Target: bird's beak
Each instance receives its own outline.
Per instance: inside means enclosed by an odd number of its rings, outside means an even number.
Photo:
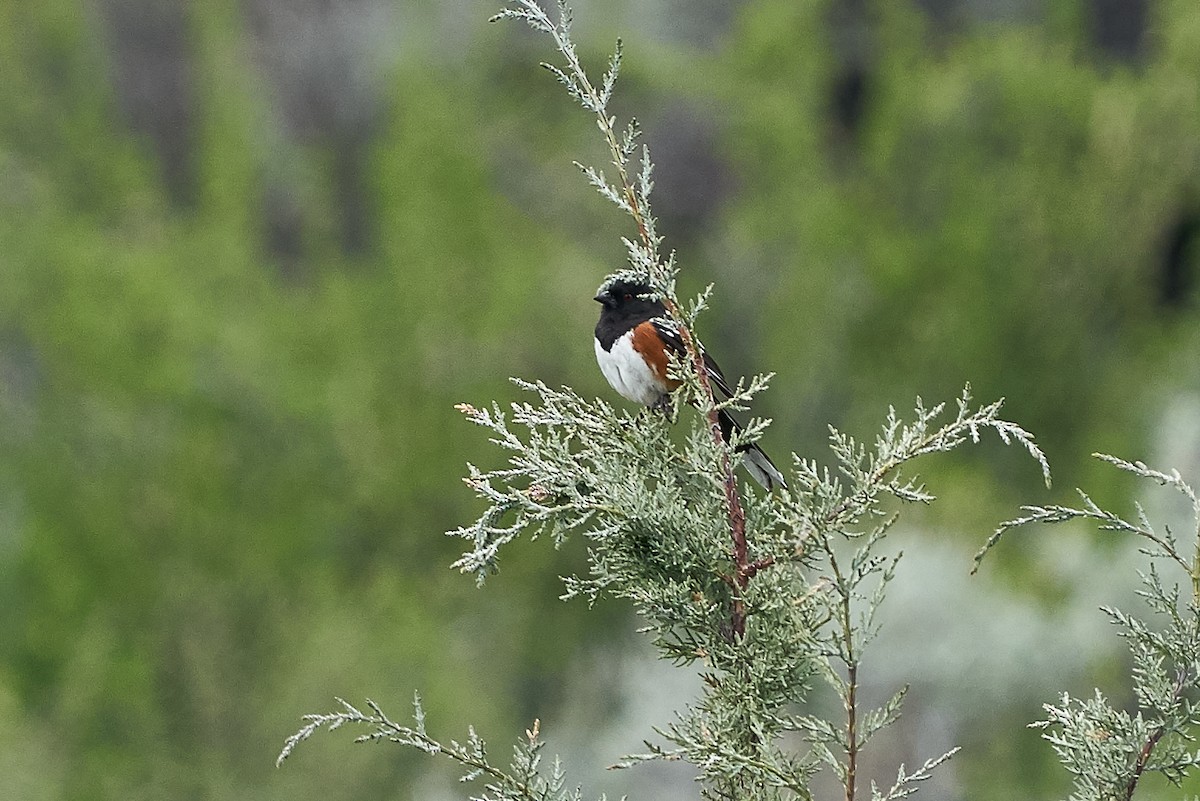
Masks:
[[[597,295],[592,299],[601,304],[606,304],[607,296],[602,293]]]

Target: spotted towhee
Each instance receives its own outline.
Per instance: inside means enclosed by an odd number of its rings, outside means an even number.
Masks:
[[[647,406],[657,406],[680,382],[667,376],[668,352],[682,358],[686,348],[660,300],[651,299],[652,290],[647,285],[619,280],[605,285],[594,299],[603,305],[595,331],[595,351],[601,370],[612,387],[623,397]],[[784,477],[757,443],[738,446],[747,470],[756,481],[768,490],[785,485]],[[704,362],[711,386],[727,399],[733,392],[717,364],[705,352]],[[722,434],[727,442],[739,425],[725,408],[718,411]]]

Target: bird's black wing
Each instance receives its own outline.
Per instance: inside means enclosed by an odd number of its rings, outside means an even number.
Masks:
[[[686,359],[686,348],[675,324],[668,318],[659,317],[650,321],[666,346],[678,359]],[[706,351],[703,356],[705,366],[712,386],[727,398],[732,397],[733,392],[721,369]]]
[[[769,491],[777,487],[786,487],[784,476],[757,443],[741,444],[735,451],[740,452],[747,469],[757,482]],[[686,348],[673,322],[667,318],[660,317],[650,320],[667,348],[679,358],[686,358]],[[733,392],[720,368],[706,352],[703,356],[711,386],[728,398],[732,397]],[[741,430],[741,426],[728,410],[723,408],[718,411],[718,420],[724,440],[728,443],[735,431]]]

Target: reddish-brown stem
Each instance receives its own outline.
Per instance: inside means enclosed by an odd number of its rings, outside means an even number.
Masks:
[[[1139,753],[1135,764],[1134,771],[1125,789],[1124,801],[1130,801],[1143,773],[1145,767],[1154,748],[1165,733],[1164,729],[1160,727],[1154,731],[1144,744]]]
[[[1135,764],[1133,773],[1125,788],[1124,800],[1130,801],[1154,749],[1166,732],[1165,727],[1161,725],[1150,735],[1140,750]],[[1187,671],[1180,670],[1177,674],[1173,689],[1173,696],[1176,700],[1181,696],[1187,681]]]
[[[761,570],[765,569],[774,565],[776,561],[774,556],[767,555],[747,565],[745,572],[747,580],[751,579]]]
[[[857,741],[857,712],[856,707],[857,665],[852,663],[848,667],[848,690],[846,702],[848,723],[847,728],[848,747],[847,752],[847,773],[845,791],[846,801],[855,801],[858,746]]]
[[[842,642],[840,658],[847,670],[846,690],[844,698],[844,704],[847,717],[845,748],[847,757],[845,781],[845,801],[854,801],[856,795],[858,744],[857,700],[858,668],[859,658],[856,652],[853,634],[851,598],[851,590],[833,552],[828,552],[830,565],[840,597],[838,620]]]
[[[675,304],[668,298],[663,301],[670,315],[679,323],[678,328],[698,379],[705,399],[710,408],[706,417],[711,435],[721,451],[721,466],[726,505],[729,519],[731,540],[731,555],[734,565],[733,581],[734,595],[731,613],[731,632],[734,639],[740,639],[745,633],[746,612],[743,592],[752,577],[762,566],[751,569],[745,523],[745,513],[742,505],[732,462],[720,427],[718,411],[714,407],[713,395],[702,353],[696,345],[689,328],[684,324]]]
[[[731,615],[731,630],[734,638],[739,639],[744,635],[746,614],[742,591],[759,568],[750,569],[744,513],[731,459],[721,429],[712,391],[702,353],[672,298],[664,298],[663,302],[671,318],[675,320],[693,370],[699,382],[705,406],[709,409],[707,416],[710,432],[721,453],[721,468],[732,543],[731,556],[734,563],[733,578],[734,597]],[[621,188],[630,213],[635,221],[641,241],[651,259],[658,263],[657,242],[652,235],[639,201],[639,196],[630,179],[616,134],[597,93],[575,61],[571,66],[576,69],[583,91],[591,98],[596,110],[619,177]],[[560,51],[567,52],[560,41]]]

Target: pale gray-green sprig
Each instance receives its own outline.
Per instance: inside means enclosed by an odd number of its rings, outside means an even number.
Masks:
[[[1058,702],[1044,705],[1046,718],[1031,724],[1041,732],[1075,782],[1069,801],[1129,801],[1145,775],[1158,774],[1177,785],[1200,764],[1200,752],[1194,744],[1200,713],[1194,698],[1200,690],[1200,567],[1194,542],[1186,549],[1168,527],[1155,528],[1140,503],[1134,504],[1134,520],[1102,508],[1080,490],[1081,506],[1028,506],[1024,515],[1001,525],[976,558],[977,562],[1008,530],[1036,523],[1089,522],[1101,530],[1138,539],[1150,565],[1139,573],[1143,588],[1138,592],[1150,615],[1145,619],[1111,606],[1101,607],[1128,645],[1132,659],[1131,686],[1138,705],[1135,711],[1115,708],[1099,688],[1088,698],[1076,698],[1064,693]],[[1108,455],[1096,454],[1097,458],[1140,477],[1174,489],[1191,502],[1196,531],[1200,531],[1200,509],[1195,492],[1176,471],[1164,472]],[[1166,565],[1178,578],[1173,580],[1160,572],[1159,565]],[[1187,592],[1180,592],[1179,578],[1186,582]]]
[[[442,755],[457,763],[464,771],[459,781],[466,784],[481,784],[486,795],[471,796],[479,801],[582,801],[582,790],[577,787],[568,787],[565,774],[557,757],[553,760],[548,772],[544,771],[542,753],[544,744],[540,736],[540,723],[536,720],[515,745],[509,765],[497,766],[489,756],[486,742],[470,727],[465,742],[450,740],[443,743],[430,736],[426,730],[424,710],[419,696],[413,695],[413,726],[394,722],[375,701],[367,700],[369,714],[361,711],[343,699],[336,699],[340,707],[332,712],[304,715],[305,725],[288,739],[277,759],[278,766],[291,754],[297,745],[322,728],[333,731],[345,726],[365,727],[367,731],[356,738],[357,743],[387,741],[414,748],[431,755]],[[606,801],[602,794],[598,801]]]

